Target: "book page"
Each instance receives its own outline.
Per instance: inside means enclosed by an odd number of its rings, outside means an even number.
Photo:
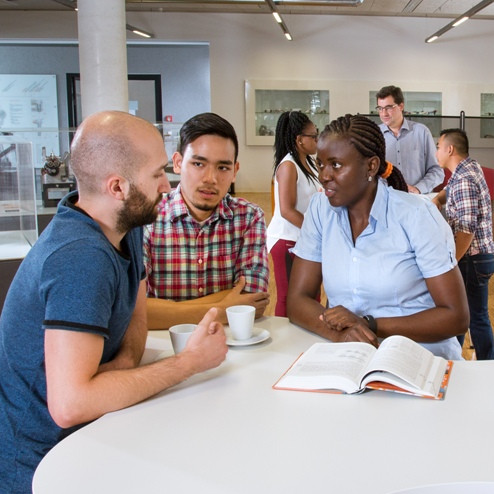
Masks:
[[[376,350],[372,345],[364,343],[354,342],[352,343],[317,343],[310,347],[293,365],[278,382],[274,387],[279,388],[302,389],[331,389],[340,390],[347,393],[359,392],[359,377]]]
[[[439,392],[447,365],[447,361],[443,358],[434,356],[431,352],[412,340],[402,336],[395,335],[387,338],[383,341],[366,370],[363,384],[373,381],[381,380],[415,392],[420,391],[426,394],[435,395]],[[370,374],[377,371],[384,371],[384,374]],[[393,375],[397,376],[401,379],[393,379]]]

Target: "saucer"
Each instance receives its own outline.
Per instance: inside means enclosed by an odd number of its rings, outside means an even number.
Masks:
[[[252,337],[244,340],[236,340],[232,338],[230,334],[227,335],[227,339],[226,343],[230,346],[245,346],[257,344],[262,342],[266,340],[270,337],[270,332],[265,329],[255,327],[253,330],[253,334]]]

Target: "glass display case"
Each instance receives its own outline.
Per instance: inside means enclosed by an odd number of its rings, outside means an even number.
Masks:
[[[321,131],[329,122],[330,100],[330,94],[326,83],[315,81],[259,81],[247,80],[245,84],[246,110],[246,139],[247,145],[273,145],[276,126],[279,116],[286,111],[303,111]]]
[[[464,129],[468,135],[470,148],[481,148],[490,149],[494,148],[494,117],[485,116],[483,117],[473,117],[465,116],[465,122]],[[492,157],[490,154],[487,161],[492,162]]]
[[[480,133],[480,139],[494,139],[494,93],[481,93],[481,110]]]
[[[37,238],[37,210],[32,147],[32,143],[12,135],[0,135],[0,260],[23,259]]]
[[[442,128],[440,116],[442,115],[442,92],[403,91],[404,101],[404,114],[407,119],[419,122],[425,125],[430,129],[433,136],[438,137]],[[378,117],[376,98],[377,91],[369,91],[369,113]],[[377,124],[382,122],[377,117]]]
[[[461,128],[461,120],[460,115],[456,116],[425,116],[407,115],[406,118],[412,121],[417,121],[427,126],[436,140],[439,138],[441,130],[448,128]],[[364,115],[377,123],[378,125],[382,123],[379,117],[375,113]],[[477,116],[476,121],[480,120]]]
[[[432,116],[441,115],[442,111],[442,92],[403,91],[404,101],[404,115],[423,115]],[[377,115],[376,106],[377,106],[376,99],[377,91],[369,91],[369,113]]]

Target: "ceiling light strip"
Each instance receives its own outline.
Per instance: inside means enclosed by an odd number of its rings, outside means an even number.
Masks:
[[[293,39],[290,33],[279,12],[278,11],[276,6],[273,0],[265,0],[265,1],[268,5],[276,21],[281,28],[285,36],[288,41],[292,41]]]
[[[129,24],[126,24],[126,30],[133,32],[135,34],[148,39],[150,38],[154,38],[154,34],[137,27],[133,26]],[[76,0],[53,0],[60,4],[73,9],[73,10],[78,11],[77,4]]]
[[[494,2],[494,0],[483,0],[467,11],[430,36],[424,41],[427,43],[431,43],[438,39],[442,35],[453,28],[458,26],[470,18],[474,15]]]
[[[129,24],[126,24],[126,29],[136,34],[145,38],[154,38],[154,34],[146,31],[140,28],[133,26]]]

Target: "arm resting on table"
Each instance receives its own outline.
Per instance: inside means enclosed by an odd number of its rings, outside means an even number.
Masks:
[[[404,336],[418,342],[434,342],[465,333],[469,323],[469,312],[464,285],[459,270],[456,265],[452,270],[438,276],[426,279],[427,287],[435,303],[435,307],[407,316],[377,318],[377,336],[383,338],[396,334]],[[376,344],[376,338],[363,319],[350,311],[340,306],[325,310],[315,299],[317,291],[322,281],[321,264],[296,257],[292,267],[287,300],[287,310],[290,321],[332,341],[360,341]],[[319,318],[323,314],[324,321]]]
[[[66,428],[91,421],[108,412],[128,407],[152,396],[161,391],[177,384],[195,374],[217,366],[224,360],[227,352],[226,339],[222,325],[215,321],[217,310],[211,309],[188,340],[185,350],[179,354],[144,366],[117,370],[100,371],[100,362],[103,351],[103,337],[97,334],[48,328],[45,332],[45,359],[48,408],[53,419],[60,427]]]
[[[218,313],[217,320],[223,324],[227,324],[226,312],[226,308],[233,305],[251,305],[256,307],[256,318],[261,317],[269,302],[269,296],[267,292],[249,293],[243,293],[242,291],[245,285],[245,279],[242,275],[238,284],[230,290],[225,290],[199,298],[178,302],[155,298],[147,298],[147,307],[148,329],[166,329],[176,324],[189,323],[197,324],[204,316],[207,311],[213,307],[218,308]]]

